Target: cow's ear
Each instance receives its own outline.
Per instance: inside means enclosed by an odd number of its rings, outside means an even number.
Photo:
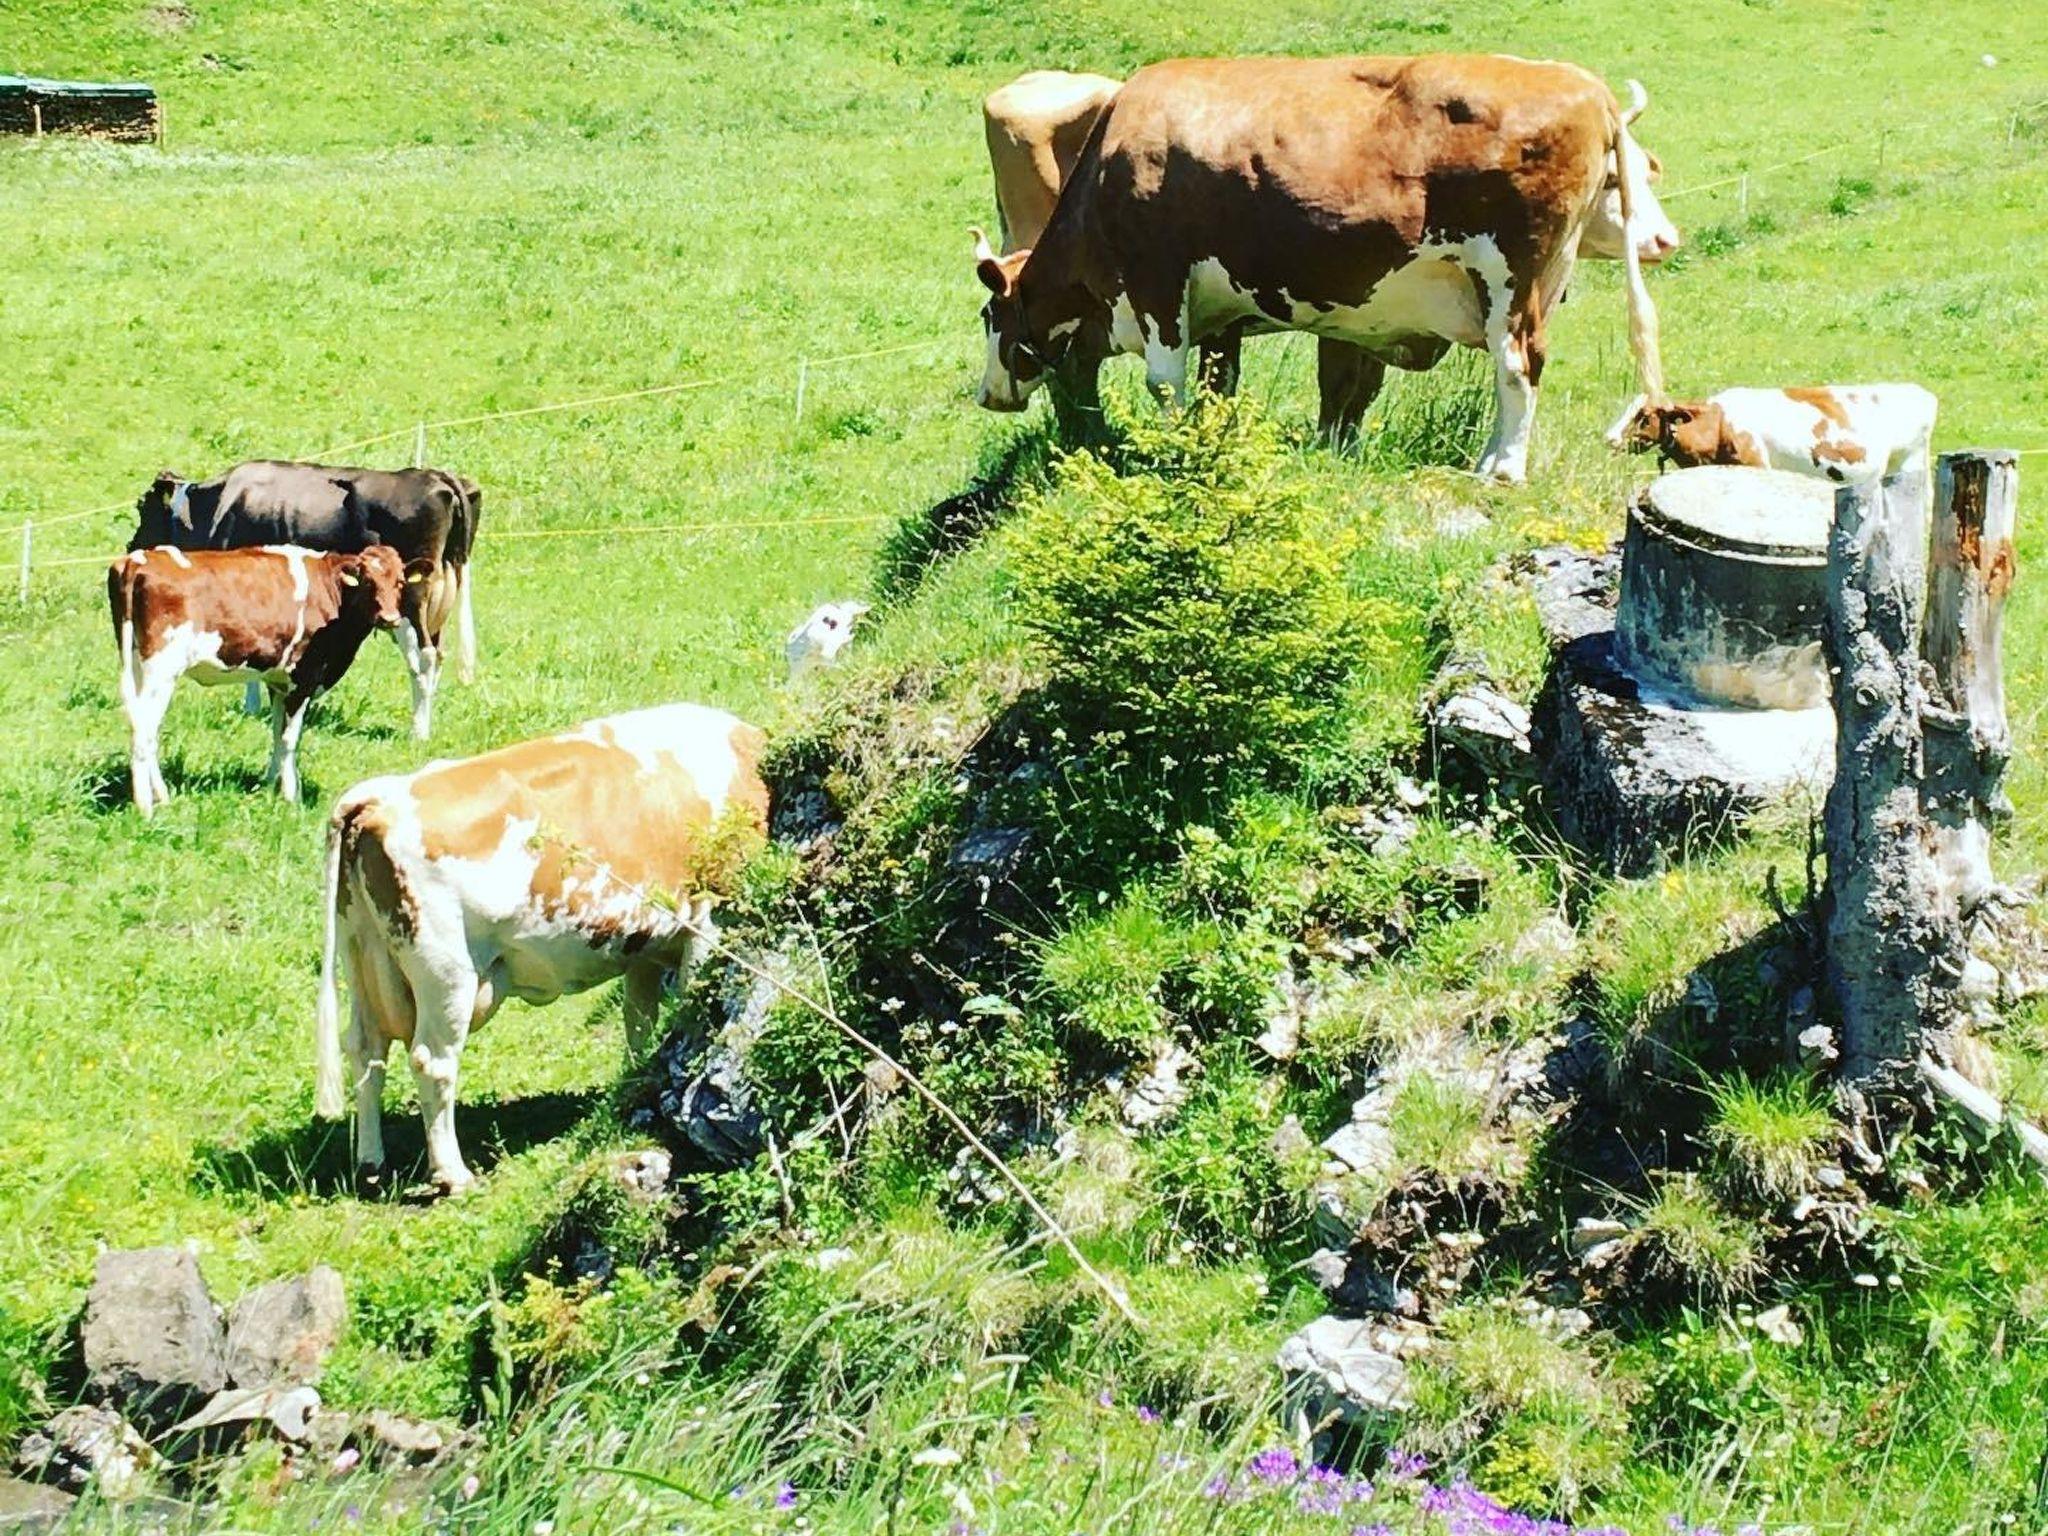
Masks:
[[[976,272],[978,279],[996,297],[1006,297],[1009,290],[1008,276],[999,262],[993,259],[984,259],[977,262]]]

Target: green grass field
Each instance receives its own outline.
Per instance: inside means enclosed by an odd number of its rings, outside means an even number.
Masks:
[[[688,697],[788,728],[811,702],[780,689],[781,636],[819,600],[873,594],[891,529],[967,486],[1014,427],[972,406],[981,347],[966,228],[991,212],[978,97],[1027,66],[1122,70],[1173,52],[1489,49],[1568,58],[1651,89],[1641,137],[1664,160],[1667,206],[1691,245],[1653,280],[1673,387],[1913,378],[1942,397],[1938,444],[2048,448],[2048,7],[1716,0],[1649,13],[1613,0],[1558,7],[1489,0],[1408,10],[1288,0],[1126,5],[1111,17],[1039,0],[950,5],[931,0],[535,0],[531,3],[15,0],[0,15],[0,70],[155,82],[168,108],[166,149],[0,143],[0,204],[11,212],[0,281],[0,532],[38,521],[29,602],[0,597],[0,828],[0,1441],[23,1420],[101,1246],[191,1241],[217,1295],[321,1261],[344,1271],[353,1319],[327,1395],[453,1415],[469,1408],[468,1347],[493,1282],[516,1272],[583,1158],[622,1136],[608,1109],[621,1043],[610,996],[504,1011],[465,1058],[461,1130],[485,1187],[460,1204],[362,1203],[336,1188],[346,1137],[310,1119],[322,807],[356,778],[417,765],[395,650],[374,646],[307,730],[303,808],[253,793],[269,741],[226,692],[184,687],[164,729],[174,802],[147,826],[126,805],[126,744],[98,564],[126,542],[126,510],[50,524],[70,511],[132,500],[160,466],[204,477],[245,456],[294,456],[385,433],[369,462],[409,461],[413,426],[689,381],[689,392],[431,430],[428,456],[487,486],[476,586],[484,676],[443,691],[432,755],[463,754],[615,709]],[[1555,329],[1529,488],[1507,493],[1427,470],[1427,501],[1470,500],[1493,515],[1496,547],[1616,526],[1630,469],[1609,460],[1596,434],[1629,389],[1617,273],[1583,268]],[[2001,863],[2033,870],[2047,851],[2048,586],[2028,579],[2048,524],[2022,500],[2022,576],[2008,614],[2018,812]],[[1253,348],[1245,385],[1296,430],[1312,421],[1312,348],[1298,338]],[[1302,459],[1320,494],[1361,497],[1413,534],[1408,481],[1310,451]],[[1780,1503],[1835,1530],[1906,1530],[1856,1523],[1857,1479]],[[899,656],[949,625],[943,583],[879,632]],[[2015,1465],[2038,1402],[1929,1410],[1975,1414]],[[1896,1516],[1931,1531],[1981,1516],[1944,1493]],[[698,1381],[648,1413],[666,1423],[717,1395]],[[2037,1234],[2048,1206],[2015,1193],[2004,1217]],[[1964,1489],[1971,1469],[1950,1459],[1911,1475]],[[494,1516],[509,1528],[544,1508],[531,1489]],[[1051,1529],[1053,1495],[1004,1529]],[[887,352],[803,372],[802,360]],[[418,1146],[408,1084],[399,1123]]]

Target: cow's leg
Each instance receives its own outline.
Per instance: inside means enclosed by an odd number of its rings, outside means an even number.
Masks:
[[[1061,361],[1053,368],[1047,385],[1061,442],[1076,446],[1098,442],[1106,435],[1100,392],[1100,372],[1107,354],[1101,337],[1086,326],[1074,337]]]
[[[412,734],[416,740],[426,740],[430,731],[432,706],[438,671],[438,652],[426,639],[416,617],[409,617],[398,624],[391,632],[408,669],[412,693]]]
[[[351,1002],[351,1025],[343,1040],[356,1090],[355,1145],[356,1170],[359,1181],[372,1186],[384,1176],[386,1156],[382,1130],[382,1095],[391,1041],[409,1039],[415,1032],[413,995],[396,961],[383,941],[352,932],[347,940],[348,972]]]
[[[1317,365],[1320,402],[1319,431],[1330,442],[1341,445],[1355,440],[1361,420],[1383,387],[1386,368],[1384,361],[1351,343],[1326,337],[1319,339]]]
[[[300,786],[296,763],[296,754],[306,715],[312,701],[312,693],[273,686],[272,699],[274,743],[269,778],[275,782],[281,795],[290,802],[297,803],[300,797]]]
[[[1494,433],[1476,468],[1479,474],[1509,483],[1520,483],[1526,479],[1528,447],[1543,359],[1542,321],[1520,305],[1511,312],[1499,305],[1489,313],[1487,349],[1494,363],[1496,377],[1497,417]]]
[[[463,1160],[455,1132],[455,1112],[460,1058],[478,1003],[479,977],[465,960],[429,969],[423,965],[411,978],[416,1002],[416,1023],[409,1056],[419,1095],[431,1179],[452,1195],[475,1183]]]
[[[131,792],[138,810],[146,817],[171,797],[161,772],[160,751],[161,728],[182,669],[183,658],[174,651],[164,651],[140,663],[131,712]]]
[[[664,967],[658,964],[636,964],[626,971],[623,980],[623,1013],[627,1067],[632,1068],[644,1060],[652,1044],[659,1017]]]

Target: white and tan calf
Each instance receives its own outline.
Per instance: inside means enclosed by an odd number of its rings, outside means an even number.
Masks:
[[[1610,446],[1635,452],[1654,451],[1665,461],[1681,468],[1709,464],[1773,468],[1819,477],[1838,483],[1892,475],[1908,469],[1927,469],[1938,402],[1932,393],[1914,384],[1799,388],[1730,388],[1701,400],[1652,402],[1639,395],[1607,435]]]
[[[341,797],[331,817],[327,858],[327,926],[317,1026],[318,1110],[337,1118],[353,1083],[357,1165],[375,1175],[385,1163],[380,1100],[390,1044],[403,1043],[418,1086],[431,1178],[450,1192],[473,1182],[458,1146],[454,1118],[459,1063],[466,1038],[510,996],[537,1004],[623,977],[629,1051],[641,1053],[654,1022],[664,972],[693,965],[711,932],[712,899],[741,854],[765,832],[768,793],[757,766],[764,736],[729,713],[697,705],[677,704],[594,720],[566,733],[359,784]],[[337,955],[346,970],[353,1017],[343,1044],[334,989]]]

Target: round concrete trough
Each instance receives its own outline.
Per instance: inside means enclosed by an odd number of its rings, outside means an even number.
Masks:
[[[1650,483],[1632,509],[1624,538],[1617,626],[1617,656],[1627,673],[1656,689],[1705,704],[1764,709],[1804,709],[1827,702],[1829,685],[1820,647],[1828,539],[1833,513],[1833,488],[1822,482],[1776,470],[1706,465],[1669,473]]]

